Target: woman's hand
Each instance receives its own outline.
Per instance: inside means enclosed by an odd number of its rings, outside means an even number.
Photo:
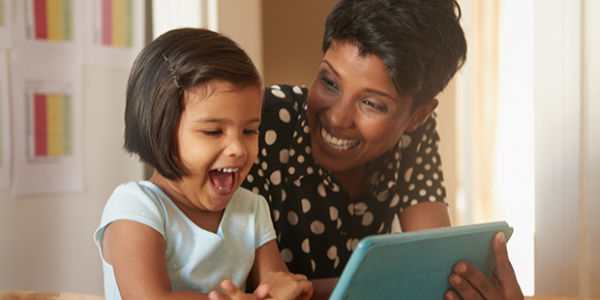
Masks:
[[[449,276],[449,281],[465,300],[483,299],[494,300],[522,300],[524,297],[517,281],[515,272],[508,258],[505,238],[503,233],[499,232],[494,237],[492,243],[495,254],[495,266],[489,278],[488,278],[471,265],[465,262],[459,262],[454,267],[454,272]],[[445,299],[450,300],[456,300],[460,299],[454,291],[447,291],[445,295]]]
[[[229,280],[224,280],[220,285],[222,289],[226,294],[220,294],[215,291],[209,292],[208,296],[210,300],[265,300],[269,293],[269,286],[265,284],[259,285],[253,294],[246,294],[237,287]]]
[[[308,300],[312,297],[313,291],[312,283],[308,280],[306,276],[299,274],[294,274],[287,272],[270,272],[266,274],[261,282],[261,285],[266,284],[270,287],[270,296],[279,300],[296,300],[294,299]]]

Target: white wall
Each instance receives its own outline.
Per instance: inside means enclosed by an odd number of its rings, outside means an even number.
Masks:
[[[600,298],[600,257],[600,223],[598,219],[600,212],[600,142],[600,91],[598,84],[600,77],[600,2],[596,0],[534,0],[534,35],[535,161],[536,234],[535,239],[535,294],[589,298]]]
[[[35,290],[103,294],[101,261],[93,239],[93,233],[99,222],[104,205],[114,188],[121,182],[142,179],[142,165],[122,151],[123,131],[123,118],[125,102],[125,89],[128,70],[117,70],[93,68],[84,68],[82,81],[83,87],[83,139],[83,171],[84,191],[80,193],[53,195],[42,195],[34,197],[18,198],[11,196],[10,190],[0,190],[0,290]]]
[[[56,291],[79,293],[103,294],[101,259],[93,240],[93,233],[99,223],[105,202],[117,185],[131,180],[140,181],[143,177],[143,167],[135,157],[131,157],[122,150],[126,83],[129,70],[94,68],[87,67],[82,71],[83,96],[83,171],[84,191],[80,193],[16,198],[6,189],[0,189],[0,290],[23,290]],[[262,69],[262,43],[261,0],[234,0],[225,2],[219,0],[218,30],[239,42],[255,62],[258,68]]]

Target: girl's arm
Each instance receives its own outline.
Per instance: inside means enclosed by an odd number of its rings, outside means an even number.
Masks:
[[[312,284],[307,280],[306,276],[302,275],[289,273],[289,272],[280,254],[275,240],[271,240],[257,249],[255,253],[255,259],[253,267],[250,274],[252,283],[264,284],[268,284],[270,289],[269,295],[280,300],[291,299],[289,300],[300,299],[307,300],[311,298],[313,291]]]
[[[208,294],[185,291],[172,291],[165,260],[165,249],[163,236],[158,232],[150,227],[134,221],[123,220],[113,222],[107,226],[104,236],[103,249],[103,254],[106,261],[113,266],[115,277],[122,299],[209,299]],[[243,294],[235,299],[264,299],[264,295]]]

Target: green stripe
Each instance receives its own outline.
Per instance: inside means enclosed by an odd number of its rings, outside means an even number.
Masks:
[[[125,26],[127,31],[126,34],[126,39],[125,43],[126,47],[132,48],[133,46],[133,27],[134,13],[133,0],[126,0],[126,17],[125,22],[126,22]]]
[[[73,5],[72,0],[62,0],[62,7],[63,29],[63,34],[64,40],[73,40]]]
[[[72,99],[70,95],[63,95],[62,100],[62,107],[63,111],[62,115],[63,119],[62,122],[62,126],[63,150],[62,151],[63,155],[73,155],[73,142],[72,117],[73,119],[72,110]]]
[[[0,0],[0,27],[3,27],[4,25],[4,0]],[[1,165],[1,160],[0,162],[0,167]],[[0,153],[1,154],[1,151]],[[1,159],[1,156],[0,157]]]

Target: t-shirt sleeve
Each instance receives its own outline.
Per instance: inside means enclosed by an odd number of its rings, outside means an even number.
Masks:
[[[276,235],[270,215],[270,211],[267,203],[264,197],[260,195],[256,195],[257,199],[256,219],[255,226],[255,244],[257,248],[258,248],[270,241],[275,239]]]
[[[164,210],[160,201],[151,194],[146,193],[137,183],[128,183],[117,187],[107,202],[104,209],[100,225],[94,234],[95,242],[102,253],[103,238],[106,227],[111,223],[118,220],[126,220],[135,221],[148,226],[158,231],[161,235],[165,236],[164,221]]]
[[[446,202],[446,194],[443,176],[441,161],[439,153],[439,145],[440,139],[437,130],[437,114],[434,112],[425,122],[414,131],[405,133],[402,137],[402,147],[401,164],[402,168],[400,172],[401,179],[406,183],[400,211],[409,206],[417,204],[421,202]]]

